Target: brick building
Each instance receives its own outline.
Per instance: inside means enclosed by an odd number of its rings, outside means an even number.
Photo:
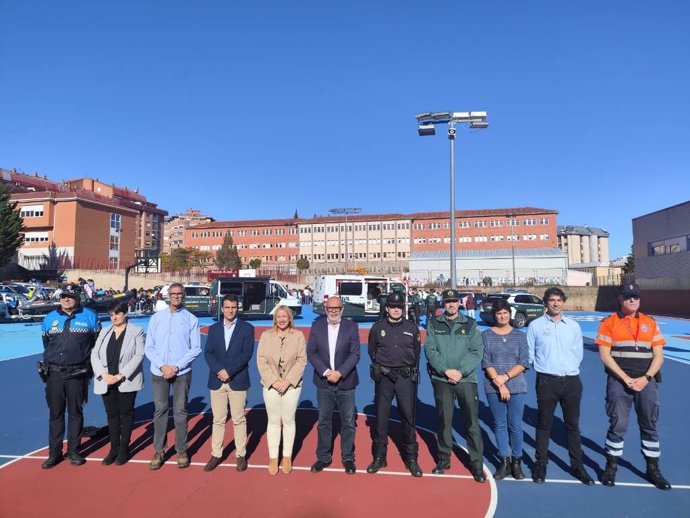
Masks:
[[[215,221],[213,217],[202,214],[200,210],[190,209],[185,212],[166,218],[164,223],[163,252],[168,253],[173,249],[178,248],[187,248],[188,246],[185,241],[185,228]]]

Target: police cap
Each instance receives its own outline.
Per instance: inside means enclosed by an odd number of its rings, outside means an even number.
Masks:
[[[442,292],[442,295],[443,303],[450,301],[459,301],[459,293],[457,290],[451,289],[447,289]]]
[[[405,303],[405,297],[401,292],[395,291],[388,295],[386,302],[386,306],[403,306]]]

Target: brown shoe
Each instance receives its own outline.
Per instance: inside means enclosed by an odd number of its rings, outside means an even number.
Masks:
[[[284,457],[282,463],[282,470],[284,474],[289,474],[292,470],[292,465],[291,458],[289,457]]]
[[[190,460],[188,455],[185,451],[184,453],[179,453],[177,456],[177,462],[178,468],[185,468],[189,467],[190,463]]]
[[[269,465],[268,470],[269,474],[273,476],[277,475],[278,471],[278,458],[270,458],[269,461]]]
[[[157,470],[161,468],[164,462],[164,451],[157,451],[154,455],[154,456],[150,462],[149,466],[150,470]]]
[[[242,472],[246,470],[248,466],[247,462],[246,457],[242,456],[238,456],[236,460],[236,469],[238,472]]]
[[[217,466],[221,464],[221,458],[219,457],[212,456],[203,469],[205,472],[209,472],[214,470]]]

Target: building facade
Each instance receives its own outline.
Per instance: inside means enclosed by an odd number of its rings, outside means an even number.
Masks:
[[[190,209],[185,212],[166,218],[164,223],[163,252],[168,253],[173,249],[178,248],[188,248],[185,239],[185,228],[215,221],[213,217],[202,214],[200,210]]]
[[[597,266],[609,266],[609,234],[606,230],[595,227],[568,225],[558,227],[558,247],[566,253],[568,260],[569,267],[574,268],[591,268]]]

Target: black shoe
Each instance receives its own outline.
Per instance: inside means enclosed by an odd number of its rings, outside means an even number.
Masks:
[[[521,480],[525,478],[524,474],[521,467],[521,457],[511,457],[511,469],[512,475],[515,480]]]
[[[502,480],[508,476],[511,472],[511,465],[509,457],[500,457],[500,465],[492,477],[496,480]]]
[[[52,456],[52,455],[48,457],[48,459],[43,462],[41,466],[42,469],[50,469],[54,467],[58,464],[63,461],[64,458],[61,453],[60,455]]]
[[[372,463],[367,467],[367,473],[374,474],[372,473],[376,473],[381,469],[387,467],[387,463],[385,458],[376,457],[378,458],[374,458]]]
[[[486,475],[484,474],[483,467],[472,467],[471,470],[472,475],[475,481],[479,483],[485,483],[487,479],[486,480]]]
[[[602,485],[609,487],[615,486],[615,479],[617,470],[617,466],[618,458],[613,456],[607,455],[607,461],[604,472],[601,478]]]
[[[439,459],[436,465],[432,470],[432,474],[442,474],[447,470],[450,468],[450,460],[446,459]]]
[[[326,462],[319,460],[317,460],[311,467],[311,472],[314,473],[318,473],[322,471],[331,465],[331,462]]]
[[[107,466],[108,466],[112,464],[116,461],[118,454],[119,453],[115,450],[111,449],[107,456],[101,461],[102,465]]]
[[[664,478],[660,471],[658,464],[659,458],[653,458],[645,457],[647,463],[646,476],[649,481],[657,488],[663,490],[670,490],[671,486],[669,482]]]
[[[546,464],[542,463],[536,463],[533,470],[532,474],[532,478],[535,483],[542,484],[545,482],[546,474]]]
[[[416,459],[411,459],[406,462],[406,466],[409,471],[413,477],[422,477],[423,473]]]
[[[86,461],[86,459],[82,456],[76,453],[69,453],[64,457],[69,461],[70,465],[74,466],[78,466],[83,465]]]
[[[245,456],[238,456],[236,459],[236,471],[241,472],[245,471],[248,467],[248,463]]]
[[[590,486],[594,485],[594,481],[589,475],[586,471],[583,466],[578,466],[571,469],[571,474],[585,485]]]
[[[123,450],[120,450],[117,457],[115,461],[115,465],[119,466],[123,465],[127,463],[129,459],[129,453],[127,449]]]
[[[355,474],[356,472],[356,466],[353,460],[348,460],[343,462],[343,465],[347,474]]]
[[[210,460],[207,462],[203,469],[206,473],[212,471],[217,468],[217,466],[221,464],[222,458],[213,456],[211,456]]]

